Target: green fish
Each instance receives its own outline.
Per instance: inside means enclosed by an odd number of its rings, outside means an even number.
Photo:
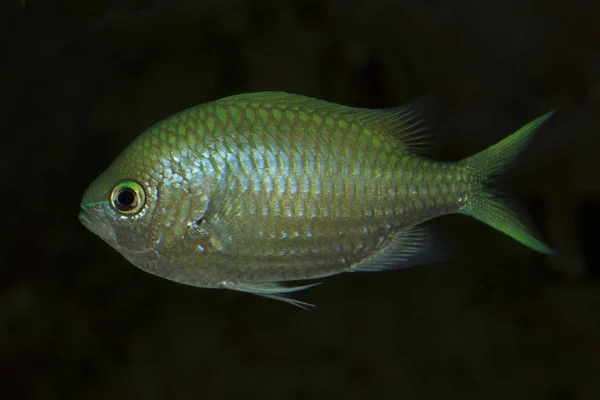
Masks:
[[[285,282],[321,278],[339,273],[400,269],[439,260],[441,245],[423,222],[446,214],[461,213],[476,218],[542,254],[555,254],[532,225],[521,216],[515,205],[490,185],[494,177],[507,169],[529,142],[537,128],[553,114],[554,110],[534,120],[500,142],[475,155],[457,162],[440,162],[423,157],[421,150],[426,122],[416,102],[388,109],[358,109],[281,91],[235,95],[184,110],[153,125],[134,140],[84,193],[79,220],[88,228],[142,270],[176,282],[206,288],[222,288],[247,292],[305,307],[311,304],[290,298],[289,293],[316,285],[291,286]]]

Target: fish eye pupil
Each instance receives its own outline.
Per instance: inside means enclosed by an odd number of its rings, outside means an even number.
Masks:
[[[134,207],[136,202],[136,194],[133,190],[128,188],[124,188],[117,194],[116,201],[120,209],[128,210]]]

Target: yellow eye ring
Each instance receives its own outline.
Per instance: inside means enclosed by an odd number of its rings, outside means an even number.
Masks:
[[[125,181],[116,185],[113,189],[111,193],[110,199],[112,207],[120,213],[129,215],[139,213],[144,206],[146,198],[145,193],[141,185],[134,181]]]

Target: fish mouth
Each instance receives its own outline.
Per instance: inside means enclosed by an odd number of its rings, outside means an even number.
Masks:
[[[89,215],[84,204],[85,203],[80,203],[80,208],[83,210],[79,212],[78,217],[78,218],[83,225],[87,227],[87,226],[92,225],[92,223],[88,216],[90,216]]]
[[[81,210],[78,215],[78,219],[83,226],[106,241],[110,243],[116,242],[116,234],[114,229],[103,216],[98,214],[98,210],[94,210],[95,206],[103,205],[106,202],[88,203],[82,202],[80,205]]]

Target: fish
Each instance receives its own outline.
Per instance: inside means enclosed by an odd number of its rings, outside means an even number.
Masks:
[[[303,284],[341,273],[396,270],[443,260],[446,246],[426,221],[448,214],[464,214],[495,228],[538,253],[556,255],[517,203],[498,189],[495,179],[512,166],[540,126],[554,114],[555,109],[535,119],[487,149],[458,161],[437,161],[425,155],[431,125],[419,99],[395,107],[372,109],[345,106],[306,96],[281,92],[259,92],[233,95],[186,109],[155,123],[136,137],[84,192],[78,220],[138,268],[171,281],[208,289],[227,289],[254,294],[306,308],[314,305],[295,299],[291,293],[313,287],[323,282]]]

